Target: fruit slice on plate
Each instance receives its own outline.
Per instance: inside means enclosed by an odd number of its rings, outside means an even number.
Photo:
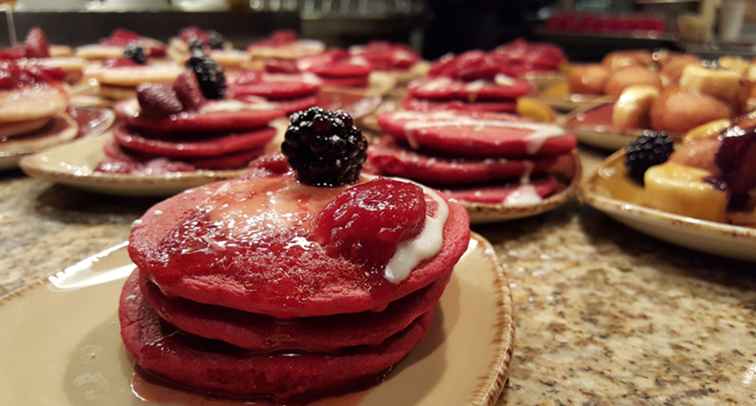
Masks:
[[[95,170],[100,163],[107,158],[104,151],[105,146],[112,138],[107,134],[100,137],[85,137],[70,143],[51,148],[21,160],[20,166],[27,174],[53,182],[94,192],[128,196],[169,196],[189,188],[220,180],[238,176],[243,171],[237,170],[204,170],[146,175],[130,175],[96,172]]]
[[[408,143],[415,149],[420,148],[458,156],[490,158],[497,157],[554,156],[568,153],[575,148],[576,141],[574,136],[554,125],[531,122],[511,115],[499,113],[483,113],[469,114],[450,111],[426,112],[399,111],[382,114],[377,120],[384,132],[400,141]]]
[[[594,173],[582,181],[579,188],[579,196],[580,200],[620,222],[641,232],[671,243],[717,255],[751,261],[756,261],[756,229],[719,222],[708,221],[643,206],[644,189],[626,176],[625,162],[625,151],[621,150],[606,159]],[[666,190],[672,187],[671,193],[684,193],[689,202],[693,193],[712,203],[719,199],[699,196],[707,190],[698,186],[686,188],[684,184],[696,173],[688,173],[684,176],[674,175],[675,168],[662,171],[658,169],[670,165],[666,164],[654,167],[646,173],[647,177],[651,176],[651,181]],[[676,180],[672,182],[662,180],[667,176],[674,176]],[[661,194],[657,189],[653,198]],[[684,188],[689,192],[681,192]]]
[[[27,285],[26,290],[10,296],[0,303],[0,321],[7,329],[8,334],[0,335],[0,345],[18,349],[0,354],[2,365],[15,365],[0,383],[0,404],[37,404],[53,398],[62,406],[79,405],[95,396],[108,399],[108,405],[123,406],[145,401],[163,404],[205,404],[216,401],[204,396],[154,383],[134,371],[132,361],[124,353],[118,327],[116,301],[125,279],[133,268],[123,244],[73,266],[53,277],[50,283],[45,280]],[[457,265],[446,294],[442,296],[427,336],[407,358],[385,376],[381,384],[349,394],[336,395],[317,401],[313,405],[357,404],[365,406],[414,404],[420,406],[447,404],[494,404],[506,386],[512,349],[513,327],[511,300],[506,274],[497,263],[492,246],[481,237],[474,234],[465,254]],[[75,380],[84,373],[108,381],[107,386]],[[36,348],[46,348],[38,357],[29,358],[28,353]],[[465,368],[438,368],[451,363]],[[68,317],[75,308],[78,317]],[[451,392],[443,388],[455,388]]]

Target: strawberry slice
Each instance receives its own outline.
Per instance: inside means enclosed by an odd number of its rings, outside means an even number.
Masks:
[[[50,56],[48,42],[44,31],[38,27],[33,27],[29,32],[25,40],[26,53],[26,57],[35,58],[46,58]]]
[[[385,266],[394,254],[399,243],[418,235],[423,230],[426,212],[426,205],[424,192],[419,186],[406,182],[381,178],[348,188],[327,205],[318,215],[312,237],[325,247],[329,255],[346,257],[356,262],[380,267]]]

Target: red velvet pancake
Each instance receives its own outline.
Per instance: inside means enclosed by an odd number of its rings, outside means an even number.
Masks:
[[[467,247],[469,236],[468,216],[464,208],[454,203],[448,204],[449,214],[443,230],[443,244],[438,254],[416,266],[405,280],[394,284],[384,278],[383,268],[377,269],[353,262],[342,256],[329,256],[322,245],[312,240],[314,217],[346,188],[322,188],[306,186],[296,182],[291,172],[277,176],[232,180],[208,185],[187,191],[153,206],[132,230],[130,237],[129,254],[138,267],[168,295],[182,297],[196,302],[218,305],[279,318],[321,316],[383,309],[390,303],[447,276]]]
[[[383,312],[367,312],[321,317],[281,320],[255,314],[193,302],[183,299],[166,297],[152,282],[140,277],[141,290],[147,302],[161,318],[181,330],[202,337],[223,341],[238,347],[262,353],[285,350],[292,350],[308,352],[334,352],[344,348],[364,345],[377,346],[390,337],[408,327],[414,320],[434,307],[448,283],[448,278],[434,283],[429,286],[392,303]]]
[[[299,98],[316,94],[321,87],[317,84],[304,82],[274,81],[250,83],[239,84],[234,86],[230,89],[234,98],[241,96],[247,96],[249,95],[263,97],[270,100],[290,99]]]
[[[310,96],[306,97],[287,100],[283,100],[272,102],[276,107],[278,109],[284,111],[287,115],[301,110],[304,110],[310,107],[318,105],[321,99],[317,96]]]
[[[248,150],[244,150],[220,156],[208,158],[197,158],[167,159],[156,155],[152,155],[127,151],[114,142],[107,142],[104,148],[105,155],[111,160],[125,163],[131,165],[128,167],[123,166],[114,171],[104,171],[106,172],[129,173],[141,172],[144,166],[152,165],[157,161],[163,162],[165,168],[173,168],[175,172],[179,169],[184,172],[198,169],[219,170],[232,170],[246,167],[250,162],[265,153],[265,148],[257,148]]]
[[[123,126],[115,128],[114,138],[119,145],[127,149],[141,153],[171,158],[196,158],[217,157],[239,152],[262,148],[275,137],[276,131],[273,127],[269,127],[242,133],[234,133],[216,136],[204,136],[199,138],[195,136],[166,139],[159,139],[143,136]]]
[[[355,77],[333,78],[323,78],[323,82],[326,86],[349,87],[367,87],[369,83],[369,79],[368,75],[363,77]]]
[[[483,100],[512,100],[525,95],[529,92],[531,88],[527,81],[521,80],[512,80],[510,84],[503,85],[488,81],[480,81],[466,82],[454,80],[444,77],[434,78],[419,79],[412,82],[408,87],[409,93],[413,98],[437,100],[455,99],[468,101]]]
[[[157,134],[206,133],[235,132],[265,127],[273,120],[286,115],[283,111],[272,108],[249,109],[240,111],[198,112],[183,112],[162,118],[149,118],[140,116],[138,110],[133,108],[129,101],[115,106],[119,117],[129,126],[133,128]]]
[[[208,340],[186,334],[164,323],[145,301],[139,288],[138,276],[134,273],[127,281],[121,293],[119,315],[122,336],[126,349],[141,369],[175,384],[199,392],[237,398],[271,397],[279,401],[301,396],[344,390],[379,376],[401,360],[419,343],[429,329],[433,317],[431,312],[421,317],[407,328],[378,347],[365,347],[335,354],[298,354],[262,355],[239,349],[217,341]]]
[[[453,186],[466,184],[483,183],[500,180],[519,178],[527,174],[541,174],[549,170],[557,161],[557,157],[551,157],[536,159],[491,159],[477,160],[455,159],[431,156],[408,149],[391,141],[385,141],[370,146],[368,152],[368,165],[379,174],[400,177],[414,180],[425,184]]]
[[[384,132],[401,141],[409,143],[412,147],[426,149],[460,157],[507,158],[530,156],[554,156],[568,153],[576,147],[576,138],[555,125],[536,123],[503,113],[465,113],[450,111],[418,112],[403,111],[382,113],[378,118],[378,123]]]
[[[456,100],[450,101],[438,101],[424,100],[411,97],[405,97],[401,103],[403,108],[414,111],[427,111],[450,110],[473,113],[482,113],[486,112],[499,113],[512,113],[516,111],[516,101],[488,101],[468,102]]]
[[[506,202],[508,198],[518,191],[522,191],[522,186],[532,186],[540,198],[545,198],[554,194],[562,189],[562,185],[553,177],[549,177],[543,179],[531,181],[533,182],[527,185],[513,184],[478,187],[466,189],[442,190],[440,192],[449,199],[454,199],[458,201],[474,202],[479,203],[501,204]]]

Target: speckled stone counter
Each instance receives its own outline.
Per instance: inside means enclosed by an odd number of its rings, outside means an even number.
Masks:
[[[475,228],[492,242],[511,279],[517,328],[510,383],[501,405],[601,405],[756,404],[756,264],[736,262],[698,253],[660,242],[628,229],[593,210],[574,204],[538,218]],[[105,197],[52,185],[11,173],[0,174],[0,296],[32,279],[53,273],[74,262],[125,239],[132,221],[156,201]],[[597,156],[593,153],[582,153],[588,170],[596,164]]]

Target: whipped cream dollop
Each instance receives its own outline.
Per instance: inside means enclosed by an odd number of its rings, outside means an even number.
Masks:
[[[426,215],[423,229],[418,235],[411,239],[403,241],[399,244],[396,251],[384,269],[384,278],[393,284],[397,284],[406,279],[414,268],[423,261],[438,254],[443,244],[443,231],[449,212],[448,204],[438,193],[422,185],[402,179],[391,178],[400,181],[413,183],[422,188],[425,194],[437,203],[437,208],[432,216]]]

